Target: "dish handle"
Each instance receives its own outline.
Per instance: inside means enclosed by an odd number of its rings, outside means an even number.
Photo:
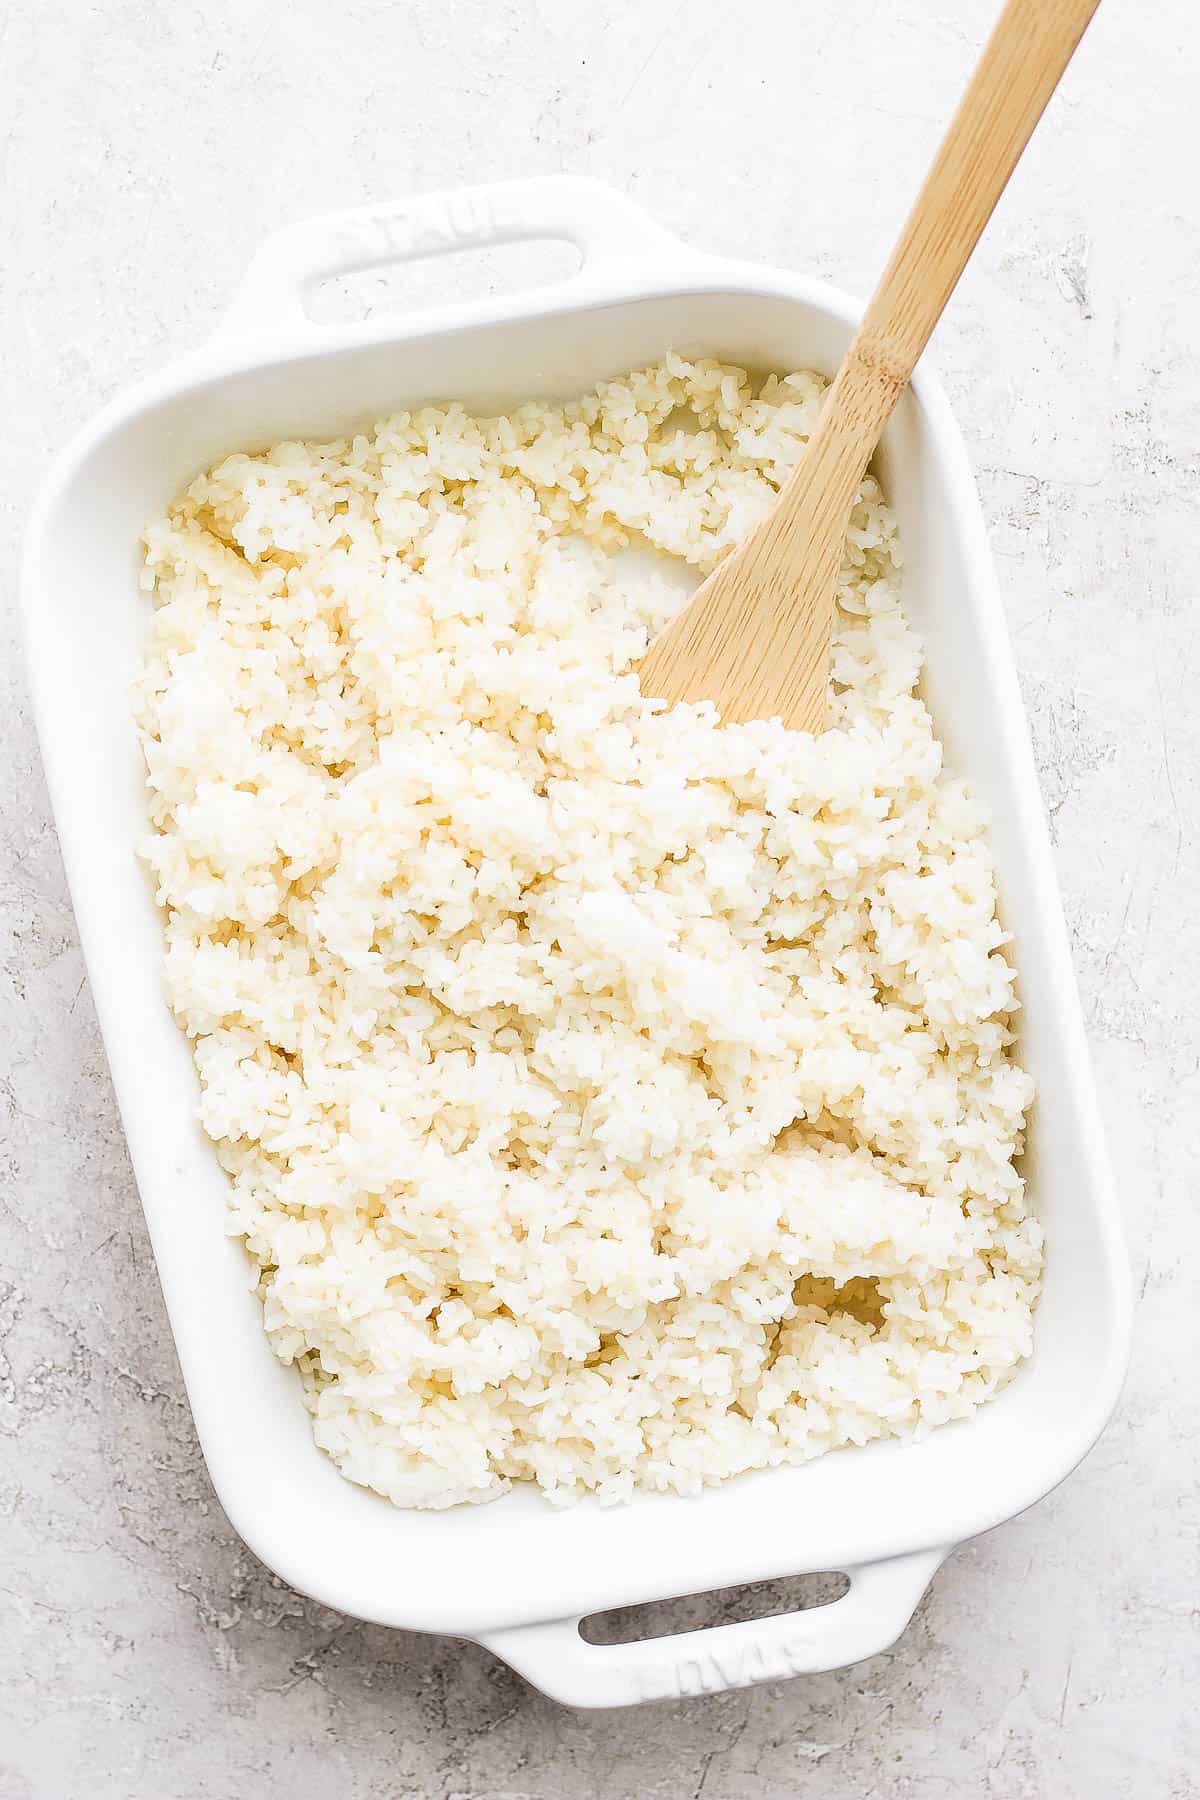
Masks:
[[[840,1599],[809,1610],[639,1642],[614,1645],[591,1645],[580,1635],[580,1618],[554,1620],[479,1634],[476,1639],[547,1695],[565,1704],[585,1708],[617,1706],[659,1699],[680,1699],[845,1667],[889,1648],[903,1632],[949,1547],[938,1547],[847,1570],[850,1586]]]
[[[224,337],[264,331],[303,330],[308,336],[320,331],[305,309],[305,295],[317,282],[383,265],[433,257],[461,250],[544,239],[568,241],[581,252],[581,268],[557,287],[574,287],[600,267],[657,252],[680,256],[682,244],[619,190],[590,178],[554,175],[442,191],[302,220],[271,235],[256,254],[222,324]]]

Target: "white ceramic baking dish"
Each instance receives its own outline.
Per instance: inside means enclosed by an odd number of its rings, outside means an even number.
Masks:
[[[133,848],[144,828],[142,768],[126,702],[150,605],[137,586],[139,530],[199,468],[231,449],[264,447],[285,436],[333,435],[415,401],[452,398],[490,410],[530,396],[565,396],[666,352],[713,353],[759,369],[834,368],[848,340],[856,308],[824,286],[792,273],[715,259],[680,245],[619,194],[591,182],[556,177],[424,198],[296,225],[266,243],[216,341],[114,403],[76,439],[50,474],[29,527],[23,577],[29,661],[43,753],[93,991],[199,1437],[222,1505],[252,1550],[297,1588],[342,1611],[384,1624],[477,1638],[561,1701],[593,1706],[699,1692],[839,1666],[884,1649],[901,1631],[947,1550],[1043,1497],[1089,1449],[1114,1406],[1126,1358],[1130,1313],[1128,1277],[1036,779],[976,494],[959,435],[935,376],[923,367],[888,428],[877,464],[900,523],[912,617],[928,643],[927,693],[953,765],[991,808],[1004,911],[1022,976],[1021,1052],[1040,1089],[1026,1166],[1049,1240],[1034,1357],[981,1414],[920,1441],[842,1452],[805,1467],[742,1478],[697,1499],[650,1497],[613,1510],[587,1503],[556,1512],[530,1492],[443,1514],[402,1512],[345,1481],[314,1447],[294,1376],[268,1350],[241,1247],[224,1235],[224,1178],[195,1121],[197,1090],[188,1047],[163,1003],[159,919]],[[583,255],[579,274],[554,288],[377,323],[319,328],[305,312],[305,296],[323,277],[456,248],[542,238],[570,239]],[[588,1645],[578,1620],[600,1609],[807,1571],[848,1572],[847,1594],[824,1608],[629,1645]]]

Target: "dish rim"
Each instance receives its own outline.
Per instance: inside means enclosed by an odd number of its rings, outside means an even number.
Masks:
[[[254,270],[222,336],[129,387],[75,434],[48,472],[31,513],[22,562],[21,593],[30,688],[56,821],[71,817],[65,752],[59,744],[38,613],[55,516],[83,471],[138,418],[225,380],[322,359],[554,316],[579,316],[606,307],[655,299],[683,302],[703,294],[791,301],[851,328],[862,309],[834,287],[803,274],[685,249],[649,222],[633,254],[606,253],[570,282],[388,317],[385,321],[316,327],[291,319],[281,338],[265,313],[281,290]],[[1077,1103],[1091,1128],[1090,1213],[1108,1283],[1106,1302],[1112,1325],[1090,1399],[1047,1457],[1031,1461],[1018,1503],[996,1507],[985,1494],[949,1535],[940,1527],[923,1544],[889,1541],[885,1532],[866,1559],[871,1565],[922,1552],[928,1557],[1016,1515],[1054,1489],[1088,1453],[1116,1406],[1129,1352],[1133,1299],[1121,1221],[1111,1182],[1049,842],[981,509],[962,438],[936,372],[924,361],[913,380],[913,393],[942,463],[948,502],[962,530],[980,622],[1002,702],[1003,756],[1017,808],[1030,830],[1026,847],[1057,991],[1051,996]],[[209,1410],[194,1405],[198,1435],[215,1490],[231,1522],[253,1551],[294,1586],[331,1607],[385,1623],[496,1638],[499,1627],[478,1605],[403,1616],[323,1584],[318,1567],[298,1567],[273,1544],[269,1523],[226,1461]],[[797,1571],[797,1559],[778,1545],[772,1554],[725,1555],[739,1572],[703,1573],[691,1588],[672,1577],[646,1600],[738,1582]],[[101,955],[87,905],[85,876],[69,829],[59,838],[89,973]],[[134,1153],[136,1096],[125,1078],[126,1057],[114,1050],[121,1033],[97,997],[97,1008],[127,1136]],[[564,208],[617,206],[620,229],[628,229],[628,203],[595,184],[566,179],[558,185]],[[155,1247],[172,1332],[179,1300]],[[393,230],[397,209],[364,209],[358,218],[375,226],[386,213]],[[519,236],[573,236],[569,230],[522,230]],[[528,211],[530,190],[546,183],[515,183]],[[142,1200],[152,1238],[157,1237],[154,1209]],[[496,242],[494,215],[478,241]],[[462,197],[425,196],[426,215],[437,203]],[[346,267],[403,257],[393,242],[390,254]],[[472,241],[458,228],[448,249]],[[257,331],[248,322],[248,306],[263,321]],[[541,1601],[527,1618],[547,1618]],[[716,1488],[689,1503],[703,1507]],[[194,1374],[183,1372],[191,1396]]]

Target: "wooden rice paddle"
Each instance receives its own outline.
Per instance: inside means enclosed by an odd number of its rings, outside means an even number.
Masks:
[[[837,579],[855,495],[883,429],[991,213],[1100,0],[1007,0],[860,326],[837,374],[809,443],[770,513],[721,563],[650,647],[638,670],[643,693],[670,702],[712,700],[726,723],[779,716],[786,726],[815,732],[822,729],[827,701],[829,645]]]

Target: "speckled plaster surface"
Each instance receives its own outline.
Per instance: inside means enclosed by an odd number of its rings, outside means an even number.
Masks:
[[[1200,523],[1200,199],[1200,23],[1191,0],[1108,0],[939,333],[936,350],[966,430],[1006,594],[1126,1213],[1139,1298],[1134,1362],[1119,1417],[1082,1471],[1034,1511],[952,1558],[897,1649],[844,1673],[624,1714],[577,1715],[546,1702],[478,1648],[359,1626],[300,1599],[243,1549],[212,1499],[181,1388],[88,994],[29,720],[10,604],[0,654],[0,1140],[0,1800],[223,1800],[285,1791],[303,1800],[795,1795],[844,1800],[1178,1800],[1198,1794],[1197,1397],[1194,1324],[1200,1092],[1197,923],[1200,727],[1195,546]],[[263,233],[303,214],[475,178],[566,169],[613,180],[695,242],[816,271],[857,292],[867,289],[994,11],[991,0],[763,0],[749,8],[703,0],[397,0],[9,1],[0,14],[0,540],[7,600],[27,501],[51,452],[115,388],[203,335]],[[398,295],[458,291],[474,276],[447,265],[394,284]]]

